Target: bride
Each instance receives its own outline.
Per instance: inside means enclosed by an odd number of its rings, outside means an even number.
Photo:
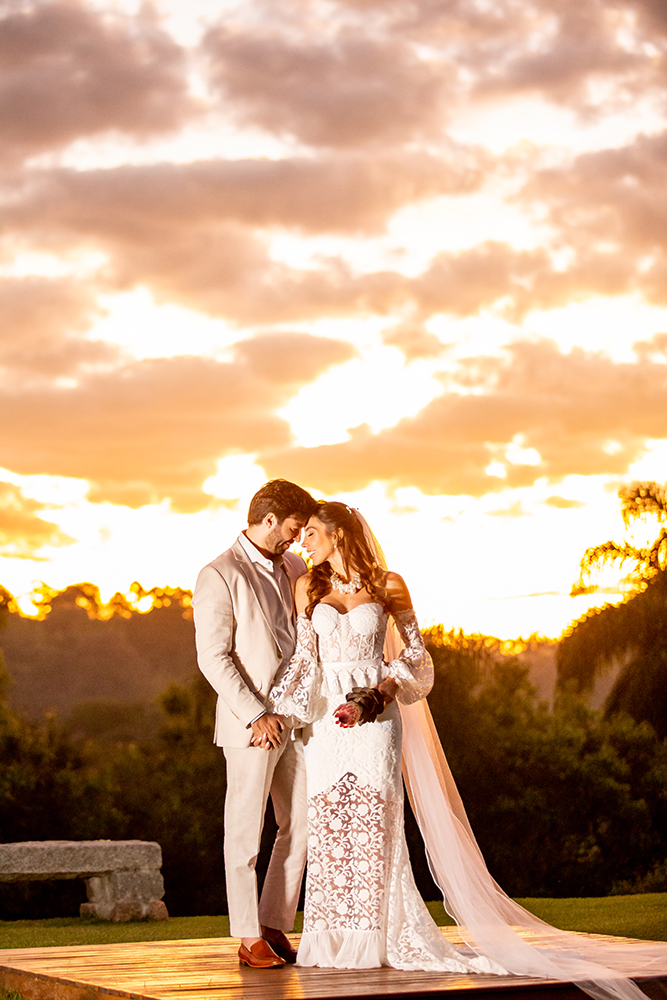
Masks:
[[[297,648],[270,693],[275,712],[287,716],[293,726],[303,726],[308,798],[308,864],[303,931],[297,959],[299,965],[358,969],[388,965],[398,969],[512,974],[573,981],[599,1000],[644,1000],[644,994],[627,977],[625,948],[551,928],[508,898],[488,874],[448,768],[425,699],[433,683],[433,670],[403,578],[387,570],[378,544],[360,513],[339,502],[323,502],[305,528],[304,543],[313,569],[296,582]],[[456,949],[440,934],[415,886],[404,834],[402,768],[408,792],[423,835],[432,872],[468,946]],[[643,975],[665,969],[667,944],[645,944],[632,949]]]

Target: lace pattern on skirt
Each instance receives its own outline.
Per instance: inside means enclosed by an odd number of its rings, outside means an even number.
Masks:
[[[334,786],[310,799],[308,811],[308,883],[304,924],[312,932],[343,930],[379,930],[383,924],[385,892],[388,878],[387,865],[392,853],[393,833],[397,811],[402,804],[386,800],[381,792],[369,785],[360,784],[356,775],[348,771]]]

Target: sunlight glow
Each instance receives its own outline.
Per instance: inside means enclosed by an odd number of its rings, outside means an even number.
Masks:
[[[389,5],[359,2],[279,5],[225,0],[92,0],[65,6],[72,25],[80,12],[104,51],[116,28],[103,16],[121,11],[131,19],[117,29],[137,41],[139,57],[128,50],[127,91],[109,82],[101,101],[95,71],[80,69],[78,36],[61,42],[87,114],[32,124],[29,143],[6,134],[8,164],[0,279],[4,287],[0,365],[8,412],[0,482],[1,581],[27,610],[39,579],[56,588],[90,580],[105,601],[118,591],[143,612],[152,600],[141,588],[193,586],[199,569],[231,544],[244,525],[249,498],[267,478],[270,448],[314,448],[349,441],[356,427],[377,433],[401,422],[408,448],[427,404],[458,392],[463,418],[425,456],[408,481],[421,484],[395,490],[380,482],[335,497],[360,508],[385,548],[391,566],[406,576],[420,620],[510,638],[535,632],[555,636],[587,608],[618,597],[618,581],[606,577],[595,593],[569,596],[585,549],[624,534],[617,490],[632,479],[667,480],[667,446],[659,416],[641,413],[663,405],[667,314],[660,273],[665,252],[657,208],[665,123],[659,63],[663,40],[637,16],[608,5],[585,43],[604,60],[602,69],[564,60],[561,13],[548,5],[507,27],[507,53],[490,27],[503,4],[468,4],[481,15],[464,29],[452,4],[425,4],[418,29]],[[605,354],[601,371],[637,375],[636,414],[585,413],[589,383],[572,375],[582,352]],[[146,362],[188,356],[228,364],[230,390],[200,401],[196,384],[185,403],[156,370],[184,368]],[[124,474],[129,483],[182,483],[203,509],[179,514],[168,500],[133,508],[111,501]],[[306,354],[304,368],[276,365],[234,348],[245,341],[296,335]],[[370,64],[378,95],[390,95],[387,112],[365,103],[369,66],[358,67],[346,47],[362,23],[379,61]],[[552,373],[521,370],[519,349],[555,358],[564,415],[540,406]],[[252,263],[234,260],[225,296],[217,300],[217,255],[231,230],[252,250]],[[237,57],[199,46],[208,27],[219,26],[238,47]],[[127,416],[120,379],[141,395],[146,368],[156,375],[134,418]],[[353,359],[327,368],[328,346],[306,340],[305,335],[351,344]],[[215,197],[229,161],[242,198]],[[91,472],[87,478],[19,474],[14,467]],[[147,435],[126,468],[117,457],[139,429]],[[435,66],[443,67],[442,87],[429,110],[428,79]],[[108,488],[98,460],[105,451],[121,470]],[[431,483],[480,492],[484,495],[427,495]],[[286,69],[279,79],[262,47],[268,38]],[[140,192],[153,166],[159,180],[151,206]],[[543,380],[522,410],[520,379]],[[508,376],[511,392],[491,400],[494,379]],[[606,475],[558,475],[591,462]],[[284,159],[267,191],[255,177]],[[450,463],[451,480],[431,475],[434,462]],[[211,469],[221,455],[199,498],[198,469]],[[118,208],[128,193],[133,200],[132,224]],[[344,459],[328,482],[348,483]],[[280,434],[262,441],[263,428],[280,426]],[[37,4],[25,30],[39,24]],[[181,204],[179,184],[192,185]]]
[[[524,437],[522,434],[517,434],[506,450],[505,454],[507,461],[515,465],[539,465],[542,460],[541,456],[537,450],[531,447],[527,448],[523,447]]]
[[[239,501],[242,497],[251,496],[263,485],[267,478],[263,469],[255,463],[255,455],[232,455],[218,461],[216,474],[205,481],[202,487],[204,492],[221,499]]]
[[[650,439],[645,442],[645,450],[642,456],[629,467],[627,477],[628,481],[637,480],[643,480],[656,481],[662,483],[667,479],[667,438],[663,439]]]
[[[289,422],[298,444],[307,447],[347,440],[350,428],[366,424],[375,432],[394,425],[402,418],[416,414],[431,400],[442,394],[442,386],[421,363],[406,365],[403,354],[392,348],[372,347],[362,352],[362,358],[333,368],[318,379],[300,390],[279,413]]]
[[[650,304],[636,294],[606,298],[596,297],[583,302],[571,302],[566,306],[543,312],[530,312],[523,325],[533,334],[553,339],[565,353],[578,348],[593,352],[605,352],[617,363],[637,361],[632,347],[639,341],[648,340],[657,332],[667,329],[667,308]]]
[[[653,95],[649,94],[631,103],[631,107],[594,118],[579,116],[569,108],[548,103],[540,98],[516,96],[501,101],[491,98],[473,108],[468,106],[450,125],[449,132],[452,138],[461,143],[480,143],[497,155],[517,153],[534,154],[537,147],[559,149],[562,161],[597,148],[619,146],[630,141],[640,133],[647,134],[659,132],[663,128],[658,99]]]
[[[109,313],[91,327],[89,334],[91,340],[101,340],[118,345],[137,360],[184,355],[199,355],[218,357],[239,337],[224,320],[211,318],[171,303],[157,304],[148,288],[139,287],[130,292],[100,296],[100,302]]]
[[[389,234],[396,242],[411,249],[402,269],[404,273],[416,275],[426,268],[435,255],[446,252],[462,252],[487,241],[507,243],[517,249],[531,249],[543,245],[549,233],[547,227],[538,223],[507,197],[512,193],[496,183],[476,193],[454,197],[442,197],[406,207],[394,215],[388,228]],[[419,241],[415,240],[415,233],[419,233]]]
[[[18,486],[25,497],[39,501],[43,503],[61,506],[83,500],[89,489],[89,484],[87,480],[46,475],[34,475],[22,476],[0,467],[0,482],[7,482]]]
[[[30,252],[24,251],[16,254],[14,258],[0,264],[0,277],[10,277],[21,278],[32,277],[57,278],[69,277],[84,279],[93,276],[107,261],[107,255],[99,251],[89,251],[57,255],[44,252]]]

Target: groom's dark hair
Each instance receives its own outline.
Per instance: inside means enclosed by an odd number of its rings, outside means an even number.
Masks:
[[[269,513],[274,513],[281,524],[287,516],[296,516],[300,518],[307,519],[316,512],[318,505],[317,501],[305,490],[293,483],[282,479],[277,479],[268,482],[254,495],[250,503],[248,513],[248,525],[260,524]]]

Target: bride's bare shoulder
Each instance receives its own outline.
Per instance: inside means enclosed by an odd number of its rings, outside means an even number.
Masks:
[[[308,588],[312,579],[312,571],[309,571],[296,579],[294,595],[297,614],[301,614],[305,609],[308,603]]]
[[[295,587],[295,591],[299,593],[299,590],[307,590],[308,587],[313,577],[312,569],[311,570],[298,577],[296,581]]]
[[[412,601],[406,584],[403,578],[398,573],[387,570],[382,573],[382,577],[380,582],[380,586],[385,596],[389,610],[392,612],[402,611],[412,607]]]

